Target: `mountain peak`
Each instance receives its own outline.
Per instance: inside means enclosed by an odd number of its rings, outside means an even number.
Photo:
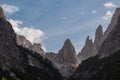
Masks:
[[[71,42],[71,40],[69,38],[64,41],[66,42]]]
[[[86,42],[89,41],[89,36],[87,36],[86,41]]]
[[[116,11],[114,12],[120,12],[120,8],[116,8]]]
[[[114,14],[110,24],[105,32],[103,38],[104,36],[104,39],[101,46],[99,51],[98,54],[102,56],[102,57],[111,55],[112,54],[115,52],[117,52],[120,48],[120,34],[119,36],[120,30],[120,22],[119,24],[120,20],[120,8],[117,8]]]
[[[110,23],[108,27],[104,33],[103,39],[102,42],[106,39],[109,34],[113,29],[116,25],[118,21],[118,17],[120,16],[120,8],[118,8],[114,11],[116,12],[114,13]]]
[[[55,58],[54,57],[55,63],[59,64],[59,66],[57,66],[62,74],[64,76],[68,76],[66,77],[70,76],[75,70],[77,66],[78,68],[79,61],[78,61],[76,52],[74,47],[70,40],[71,39],[66,39],[63,46],[59,51]]]
[[[100,24],[97,29],[98,31],[98,29],[102,29],[102,25]]]
[[[94,43],[97,44],[100,42],[103,36],[103,30],[101,25],[100,24],[96,30],[95,35],[95,39]]]
[[[1,6],[0,7],[0,18],[5,18],[4,13],[4,12]]]
[[[70,39],[66,39],[64,43],[63,48],[67,47],[72,48],[74,47],[73,44],[72,44]]]
[[[65,40],[63,47],[60,49],[56,58],[57,58],[56,61],[58,63],[62,64],[67,63],[74,64],[78,63],[77,58],[76,52],[74,47],[71,42],[70,39],[66,39],[68,40]]]
[[[92,44],[92,38],[91,40],[89,36],[87,36],[85,45],[90,44]]]

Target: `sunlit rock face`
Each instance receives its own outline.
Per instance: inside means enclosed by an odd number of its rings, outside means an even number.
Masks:
[[[64,44],[63,46],[58,53],[57,57],[55,58],[57,58],[56,62],[62,64],[68,62],[69,63],[76,64],[77,62],[77,58],[75,49],[70,40],[71,39],[67,39]]]
[[[101,25],[100,24],[96,30],[95,34],[95,38],[93,48],[94,46],[93,52],[94,54],[98,54],[97,53],[102,43],[103,34],[103,30]]]
[[[79,64],[79,60],[78,60],[76,52],[74,47],[70,40],[71,39],[67,39],[64,43],[63,47],[60,49],[58,53],[47,53],[45,54],[48,59],[49,59],[56,65],[60,72],[63,76],[68,78],[70,76],[74,73],[76,68],[77,68]]]
[[[39,43],[35,43],[33,44],[23,36],[21,35],[17,35],[17,41],[16,41],[18,45],[22,46],[23,47],[27,48],[34,51],[35,52],[36,52],[42,55],[42,56],[45,55],[45,51],[43,49],[41,44]]]
[[[27,40],[24,36],[20,35],[17,35],[17,44],[22,46],[23,47],[28,48],[33,44],[31,42]]]
[[[45,55],[45,52],[42,47],[40,43],[35,43],[29,47],[30,49],[42,55]]]
[[[89,35],[86,39],[85,45],[84,46],[81,51],[78,55],[79,60],[82,61],[86,59],[92,55],[93,44],[92,39],[89,39]]]

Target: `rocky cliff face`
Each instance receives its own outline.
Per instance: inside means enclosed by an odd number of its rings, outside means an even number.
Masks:
[[[64,77],[68,77],[73,74],[76,68],[78,67],[79,61],[78,61],[75,49],[70,40],[71,39],[67,39],[64,43],[64,45],[63,46],[57,54],[53,53],[48,55],[48,54],[45,56],[50,57],[50,56],[53,57],[49,59],[52,60],[59,70]]]
[[[23,36],[21,35],[17,35],[17,44],[23,47],[27,48],[36,52],[42,55],[45,55],[45,52],[42,48],[41,44],[39,43],[35,43],[33,44]]]
[[[42,47],[40,43],[35,43],[28,48],[42,55],[45,55],[45,52]]]
[[[85,45],[84,46],[81,51],[78,55],[79,60],[81,61],[86,59],[92,55],[93,45],[92,39],[89,39],[89,35],[86,39]]]
[[[84,46],[81,51],[78,55],[79,60],[82,61],[88,58],[96,55],[99,50],[100,47],[102,43],[103,33],[102,27],[100,24],[96,30],[95,35],[95,39],[93,43],[91,38],[90,40],[88,35],[87,39],[86,37],[86,41]]]
[[[120,8],[117,8],[115,12],[111,21],[111,22],[108,27],[104,33],[103,35],[102,27],[101,25],[97,28],[94,42],[92,47],[90,48],[90,45],[87,43],[85,45],[81,51],[78,56],[80,60],[84,60],[88,58],[89,57],[96,55],[98,53],[100,55],[105,56],[109,56],[109,54],[113,54],[111,53],[118,51],[120,47],[119,44],[120,40],[119,42],[119,25],[120,27],[119,23],[120,19],[119,21],[120,12]],[[88,50],[87,46],[88,47],[91,49]],[[83,57],[84,54],[86,57]],[[88,44],[88,46],[86,45]]]
[[[25,37],[21,35],[17,35],[17,44],[23,47],[28,48],[33,45],[32,44],[32,43],[25,38]]]
[[[120,14],[120,8],[117,8],[114,14],[113,15],[113,16],[110,23],[108,27],[104,33],[103,40],[101,41],[104,41],[112,30],[114,29],[112,28],[116,28],[115,27],[118,22],[118,18]]]
[[[45,57],[52,61],[52,62],[56,62],[54,61],[56,56],[57,56],[57,53],[51,52],[47,52],[45,55]]]
[[[94,47],[94,52],[92,52],[96,54],[98,51],[102,43],[103,33],[102,26],[100,24],[96,30],[95,34]]]
[[[12,27],[9,22],[8,23],[5,19],[1,18],[0,19],[0,43],[1,41],[0,46],[0,65],[5,68],[9,67],[13,67],[14,66],[19,67],[16,65],[20,65],[22,60],[22,54],[20,54],[20,52],[18,48],[17,47],[15,41],[16,43],[16,35],[13,30]]]
[[[76,54],[75,49],[70,40],[68,39],[67,39],[64,44],[63,46],[58,53],[58,55],[56,57],[56,63],[62,64],[65,63],[69,63],[76,64],[77,62],[77,58]]]
[[[104,35],[105,40],[103,42],[98,53],[100,55],[104,56],[108,56],[115,52],[117,52],[120,48],[120,37],[119,39],[120,35],[120,8],[117,8],[114,15],[113,16],[113,17],[109,26],[106,31]]]
[[[0,6],[0,18],[4,18],[5,19],[4,13],[2,8]]]
[[[0,19],[0,78],[2,79],[4,77],[8,80],[51,80],[49,79],[54,80],[62,80],[62,78],[56,67],[47,59],[42,57],[42,56],[37,53],[17,45],[16,40],[16,35],[12,28],[11,24],[8,22],[2,17]]]

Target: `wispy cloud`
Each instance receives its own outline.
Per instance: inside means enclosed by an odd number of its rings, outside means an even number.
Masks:
[[[110,20],[113,14],[113,12],[109,11],[108,10],[104,16],[103,15],[103,20],[108,21],[106,20]]]
[[[19,11],[19,8],[17,6],[5,4],[2,4],[0,5],[7,14],[11,14],[15,13]]]
[[[8,19],[10,20],[8,21],[12,24],[13,28],[17,34],[25,36],[27,40],[28,39],[30,42],[35,43],[41,43],[44,38],[45,40],[45,33],[41,30],[28,27],[23,27],[23,22],[19,20]]]
[[[104,3],[104,6],[107,8],[116,8],[117,6],[115,3],[111,2],[108,2]]]
[[[94,10],[90,13],[94,14],[98,11]]]

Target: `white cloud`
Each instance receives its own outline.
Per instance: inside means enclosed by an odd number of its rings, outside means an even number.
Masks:
[[[94,10],[93,9],[92,14],[95,14],[96,12],[96,10]]]
[[[103,19],[107,21],[108,20],[110,20],[113,15],[113,12],[109,11],[107,11],[105,15],[104,14]]]
[[[103,4],[105,5],[104,6],[107,8],[116,8],[118,6],[112,2],[107,2]]]
[[[5,4],[1,4],[3,5],[0,5],[7,14],[12,14],[19,11],[19,8],[17,6]]]
[[[27,27],[22,27],[23,23],[22,21],[10,19],[8,21],[10,22],[13,27],[14,30],[17,34],[22,35],[25,37],[26,37],[26,40],[27,38],[30,42],[35,43],[42,43],[42,40],[46,38],[45,35],[46,34],[42,31],[38,29],[31,28]],[[42,46],[44,50],[46,49]]]

